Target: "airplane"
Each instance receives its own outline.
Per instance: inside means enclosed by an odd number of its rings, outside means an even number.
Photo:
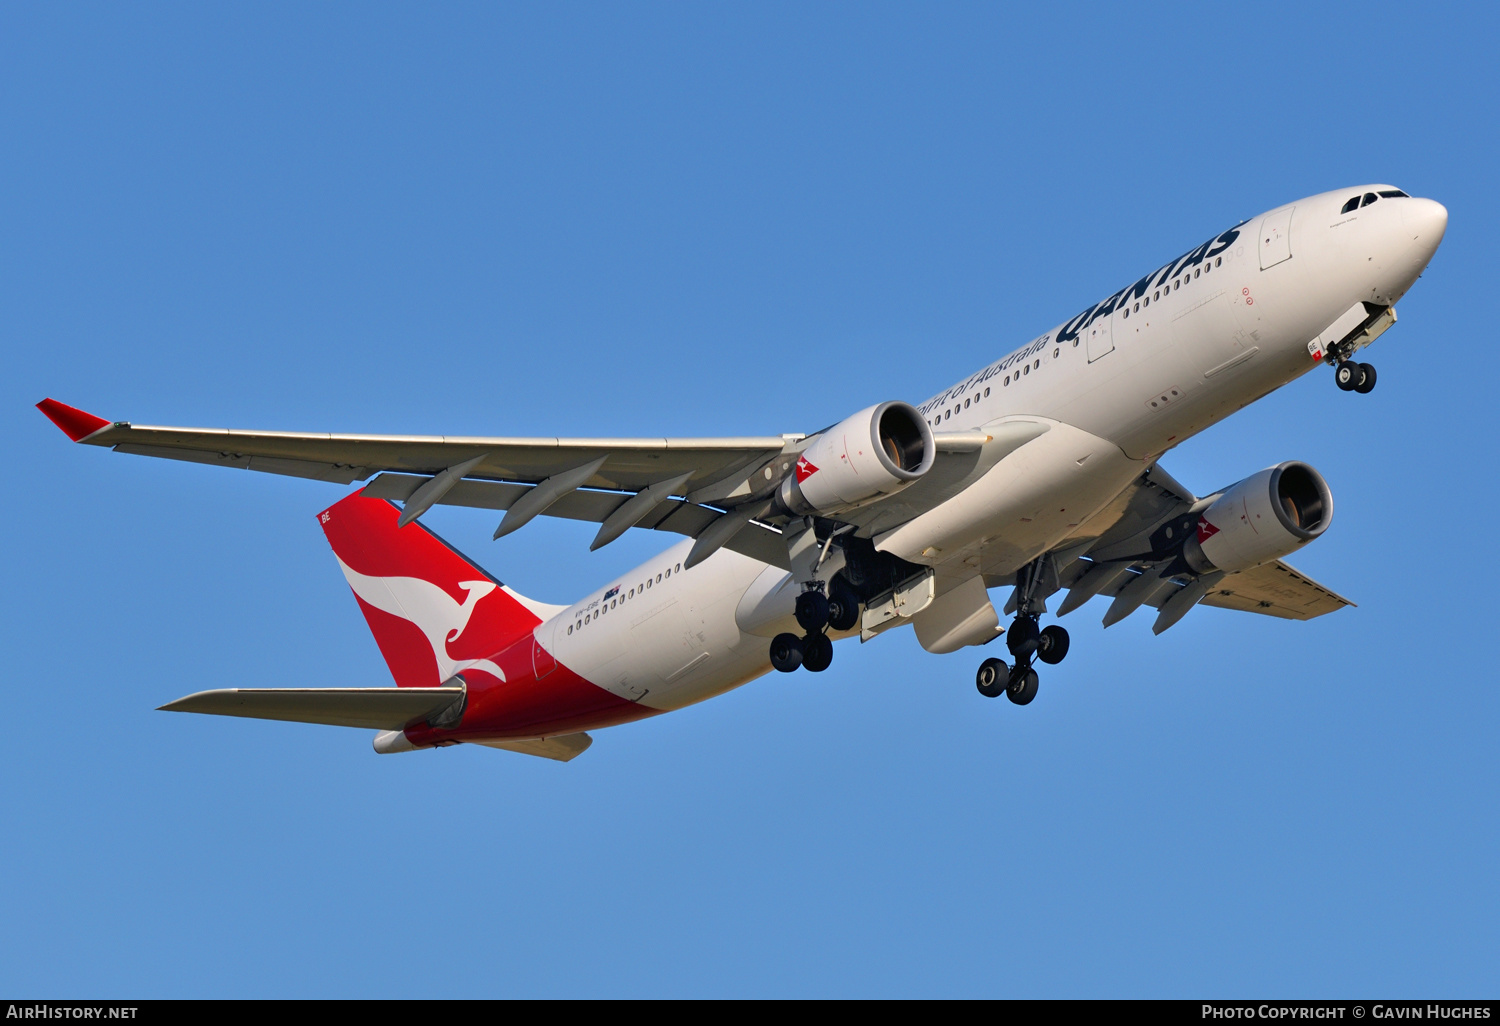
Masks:
[[[1328,482],[1306,462],[1283,461],[1200,498],[1157,463],[1167,450],[1319,366],[1328,366],[1339,390],[1368,394],[1377,372],[1355,357],[1396,322],[1395,305],[1425,270],[1447,230],[1446,208],[1388,185],[1366,185],[1303,198],[1224,230],[918,405],[894,399],[869,406],[818,432],[760,437],[615,439],[344,435],[142,426],[106,420],[47,398],[37,406],[74,441],[128,453],[350,484],[369,481],[317,517],[391,672],[396,687],[219,689],[188,695],[161,709],[376,729],[374,750],[389,753],[473,743],[567,762],[592,744],[588,732],[680,709],[775,671],[826,671],[838,639],[869,640],[909,624],[928,653],[947,653],[1004,639],[1008,657],[983,658],[975,677],[979,694],[1026,706],[1039,692],[1038,664],[1060,664],[1070,648],[1065,628],[1040,624],[1052,596],[1063,591],[1058,617],[1104,596],[1106,627],[1150,606],[1158,635],[1201,604],[1306,621],[1353,603],[1281,561],[1328,530],[1334,507]],[[435,503],[502,511],[496,539],[543,515],[599,524],[592,551],[636,528],[684,536],[674,546],[568,606],[537,602],[510,589],[428,529],[420,519]],[[1002,622],[988,591],[1011,587]]]

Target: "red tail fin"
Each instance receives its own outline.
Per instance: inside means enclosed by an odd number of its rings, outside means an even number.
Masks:
[[[417,522],[397,529],[398,509],[388,502],[355,493],[318,515],[320,523],[399,687],[437,686],[460,671],[488,673],[502,681],[506,678],[492,658],[513,641],[531,631],[542,619],[524,602]]]

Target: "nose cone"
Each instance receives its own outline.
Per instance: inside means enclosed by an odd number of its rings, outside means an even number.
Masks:
[[[1444,236],[1448,218],[1447,210],[1443,205],[1433,200],[1421,198],[1412,198],[1400,201],[1403,225],[1414,247],[1418,249],[1420,262],[1424,267],[1436,251]]]

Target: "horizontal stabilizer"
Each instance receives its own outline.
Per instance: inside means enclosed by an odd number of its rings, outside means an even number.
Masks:
[[[406,688],[313,689],[221,689],[198,692],[162,706],[160,710],[201,713],[386,730],[399,730],[437,716],[464,699],[465,689],[461,687]]]
[[[591,746],[592,738],[586,733],[581,732],[542,739],[509,741],[477,742],[483,746],[506,750],[566,762],[574,758]]]

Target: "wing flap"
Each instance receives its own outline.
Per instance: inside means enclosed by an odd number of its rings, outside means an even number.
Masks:
[[[401,730],[446,710],[464,698],[465,689],[461,687],[431,688],[285,689],[218,689],[195,693],[162,706],[161,710],[210,714],[388,730]]]

